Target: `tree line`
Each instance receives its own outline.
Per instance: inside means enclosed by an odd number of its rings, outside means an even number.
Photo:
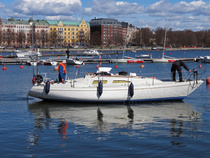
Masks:
[[[166,44],[167,47],[173,47],[173,48],[186,46],[190,47],[194,46],[205,47],[210,47],[210,30],[194,31],[190,30],[176,31],[172,31],[172,28],[167,29]],[[136,31],[132,36],[133,36],[132,40],[128,41],[129,44],[144,47],[149,47],[154,45],[163,46],[164,42],[165,28],[158,27],[154,31],[149,28],[141,28]],[[0,30],[0,45],[15,46],[21,47],[28,46],[32,45],[32,31],[26,34],[22,31],[16,33],[10,29],[5,31]],[[33,31],[33,42],[34,46],[47,46],[54,45],[52,46],[59,45],[67,45],[70,43],[65,42],[64,38],[60,36],[57,31],[52,31],[54,32],[49,33],[43,30],[39,32]],[[85,36],[83,32],[79,34],[79,39],[72,39],[72,43],[80,42],[80,43],[84,42],[90,45],[100,45],[101,40],[98,37],[98,35],[92,34],[93,37],[91,38]],[[122,39],[118,39],[117,42],[123,45],[124,43]],[[108,45],[114,41],[108,40],[107,43]]]
[[[185,46],[190,47],[194,46],[201,47],[210,47],[210,30],[194,31],[190,30],[176,31],[172,31],[172,28],[167,29],[167,32],[165,28],[163,28],[159,27],[154,30],[150,30],[149,28],[144,28],[138,29],[133,35],[133,39],[128,43],[135,45],[143,47],[144,46],[151,46],[155,45],[162,46],[164,45],[164,41],[165,33],[166,31],[166,46],[169,47],[175,47],[173,48],[179,47],[183,47]]]

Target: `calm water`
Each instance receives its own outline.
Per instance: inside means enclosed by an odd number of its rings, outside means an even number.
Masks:
[[[46,102],[32,98],[27,99],[27,92],[32,86],[33,67],[29,66],[20,69],[20,65],[7,65],[7,71],[2,70],[3,65],[0,65],[0,144],[0,154],[2,158],[31,157],[45,157],[49,158],[58,157],[122,157],[182,157],[186,158],[197,157],[208,158],[210,154],[210,89],[205,83],[192,94],[181,102],[138,103],[129,105],[121,104],[77,104],[57,102]],[[171,64],[161,64],[146,63],[144,69],[140,69],[140,64],[118,64],[118,69],[113,68],[113,72],[123,71],[135,72],[139,75],[152,76],[159,78],[170,78],[170,68]],[[96,72],[96,64],[85,64],[80,70],[73,66],[67,66],[68,78],[75,78],[76,71],[81,78],[87,72]],[[181,57],[193,57],[206,55],[210,55],[208,51],[190,51],[188,52],[181,51],[177,52],[172,52],[170,56]],[[39,72],[46,72],[48,77],[55,80],[57,77],[57,72],[55,72],[53,66],[39,66]],[[210,77],[210,64],[202,64],[203,68],[199,71],[202,78]],[[197,68],[200,63],[186,63],[190,69]],[[154,56],[159,56],[161,52],[152,52]],[[114,67],[115,64],[102,64],[102,66],[109,66]],[[185,70],[183,72],[184,77],[189,75]],[[100,117],[100,111],[104,117]]]

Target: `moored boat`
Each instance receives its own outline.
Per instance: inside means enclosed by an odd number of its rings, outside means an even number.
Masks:
[[[69,58],[70,59],[66,59],[67,65],[81,65],[85,63],[82,61],[83,60]]]
[[[201,62],[204,63],[210,63],[210,56],[202,56],[204,57],[200,57]]]
[[[204,81],[197,78],[197,71],[193,71],[194,73],[194,79],[191,80],[189,79],[182,82],[168,80],[166,81],[148,77],[140,76],[136,75],[136,73],[132,73],[120,72],[117,74],[110,73],[112,68],[108,67],[100,67],[96,73],[88,73],[83,77],[74,79],[66,80],[65,83],[56,83],[53,81],[42,82],[44,81],[42,80],[35,81],[33,86],[27,95],[34,97],[39,98],[46,100],[62,101],[73,102],[82,102],[89,103],[94,102],[101,103],[105,102],[109,103],[116,102],[136,102],[153,101],[176,100],[182,100],[190,94],[201,85]]]

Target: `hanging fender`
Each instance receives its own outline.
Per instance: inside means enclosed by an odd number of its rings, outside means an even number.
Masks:
[[[131,83],[129,86],[129,96],[132,97],[133,97],[134,93],[134,86],[132,82]]]
[[[103,92],[103,83],[100,81],[98,84],[97,91],[98,89],[98,95],[99,93],[100,97]]]
[[[44,91],[48,94],[50,90],[50,83],[51,82],[47,81],[45,87],[44,86]]]

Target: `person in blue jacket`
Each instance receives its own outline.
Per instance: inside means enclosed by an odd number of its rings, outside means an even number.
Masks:
[[[67,73],[66,68],[66,60],[64,60],[60,63],[59,64],[58,68],[59,78],[59,82],[63,82],[64,84],[65,81],[66,71]]]

